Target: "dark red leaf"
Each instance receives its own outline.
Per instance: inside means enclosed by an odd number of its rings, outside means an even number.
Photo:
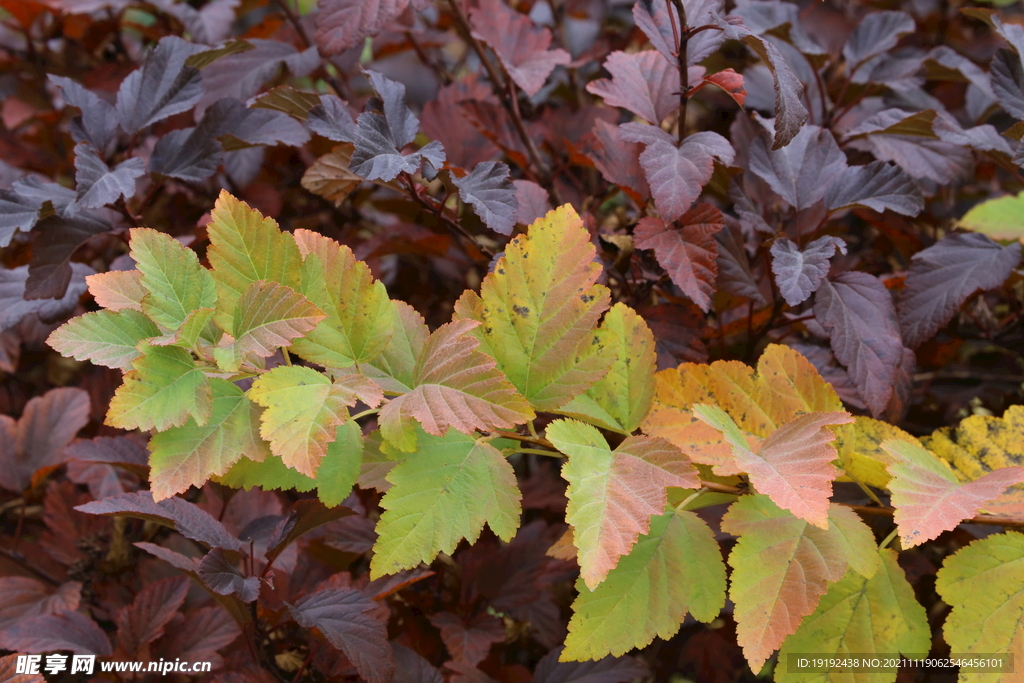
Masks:
[[[244,577],[233,563],[228,560],[222,548],[214,548],[203,557],[197,568],[197,574],[206,586],[212,591],[221,595],[229,595],[236,594],[241,601],[248,603],[255,601],[259,595],[260,581],[258,577]]]
[[[33,617],[68,610],[74,611],[78,608],[81,597],[82,584],[74,581],[64,583],[55,590],[35,579],[21,576],[0,576],[0,595],[4,596],[0,608],[0,632],[16,625],[21,621]]]
[[[138,593],[130,606],[122,609],[117,616],[119,646],[130,655],[137,655],[140,649],[163,635],[164,628],[177,613],[184,602],[190,586],[189,580],[182,577],[173,577],[150,583]]]
[[[395,667],[395,671],[392,683],[443,683],[442,674],[417,652],[398,643],[393,644]]]
[[[242,632],[239,626],[226,610],[218,606],[204,608],[185,614],[178,614],[164,627],[168,636],[159,641],[159,655],[167,659],[179,658],[194,661],[210,661],[214,670],[221,666],[223,661],[218,651],[231,644]]]
[[[563,648],[559,647],[546,654],[538,663],[534,673],[533,683],[622,683],[646,677],[648,673],[647,667],[638,659],[630,656],[616,657],[608,656],[598,661],[576,662],[560,662],[559,657]]]
[[[396,671],[392,649],[387,640],[387,631],[384,625],[366,614],[376,609],[376,603],[360,591],[349,589],[327,588],[305,596],[289,607],[291,614],[301,626],[318,629],[332,645],[342,651],[355,666],[363,678],[370,683],[390,683]]]
[[[713,236],[724,227],[724,218],[719,210],[709,204],[698,204],[678,220],[679,227],[651,217],[641,219],[634,232],[637,249],[654,249],[659,262],[669,274],[675,284],[705,312],[709,311],[717,273],[718,246]]]
[[[0,487],[19,493],[29,487],[34,473],[41,468],[51,467],[61,463],[64,448],[89,421],[89,396],[85,391],[75,388],[58,388],[30,400],[26,406],[20,419],[16,422],[8,416],[0,414],[0,444],[5,444],[0,451]]]
[[[488,101],[493,105],[497,104],[491,88],[477,79],[475,75],[470,74],[440,89],[435,97],[425,104],[421,116],[421,129],[429,138],[439,141],[444,145],[449,165],[469,170],[482,162],[490,160],[498,154],[497,148],[470,123],[460,103],[473,100]]]
[[[58,612],[22,620],[17,624],[0,634],[0,648],[26,653],[43,653],[64,650],[79,654],[109,655],[113,652],[110,643],[105,633],[94,621],[78,612],[63,610]]]
[[[607,180],[627,190],[637,199],[642,201],[651,195],[638,158],[644,149],[641,144],[624,141],[620,136],[618,127],[600,119],[595,122],[593,131],[582,139],[583,151]]]
[[[587,84],[587,91],[603,98],[606,104],[625,108],[656,126],[679,106],[679,70],[675,65],[670,64],[654,50],[635,53],[617,51],[610,54],[602,66],[611,74],[612,78],[595,80]]]
[[[348,49],[362,44],[365,38],[377,35],[409,5],[408,0],[318,0],[315,38],[317,45],[324,56],[338,55]]]
[[[18,665],[19,655],[14,654],[4,656],[0,656],[0,683],[45,683],[46,679],[41,674],[30,674],[18,673]]]
[[[440,630],[442,640],[453,660],[474,666],[487,657],[493,644],[505,641],[505,628],[501,621],[494,617],[485,613],[478,614],[468,625],[463,618],[449,612],[437,612],[429,616],[430,623]]]

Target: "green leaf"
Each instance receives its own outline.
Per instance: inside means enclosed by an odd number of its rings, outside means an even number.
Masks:
[[[222,191],[211,214],[211,221],[207,226],[211,245],[207,253],[211,265],[217,293],[216,323],[226,331],[230,331],[239,299],[252,283],[262,280],[267,280],[299,290],[302,259],[298,247],[290,234],[280,232],[274,219],[266,218],[226,192]]]
[[[164,346],[171,345],[189,349],[198,348],[200,340],[209,345],[216,344],[222,335],[221,331],[213,325],[212,321],[216,310],[212,308],[199,308],[190,312],[181,326],[175,331],[150,340],[150,344]]]
[[[137,269],[128,271],[112,271],[90,275],[85,278],[90,293],[94,298],[97,304],[108,310],[117,311],[128,309],[143,312],[142,301],[148,293],[141,283],[141,274]]]
[[[72,319],[51,333],[47,341],[49,345],[63,355],[82,361],[89,360],[96,364],[112,368],[126,368],[142,354],[136,348],[139,342],[159,334],[159,329],[144,315],[136,311],[126,308],[120,312],[102,311],[87,313]]]
[[[412,375],[413,390],[391,400],[379,413],[380,430],[385,439],[402,450],[411,451],[416,447],[415,424],[420,423],[424,431],[435,436],[443,436],[451,427],[468,435],[477,429],[489,430],[512,427],[532,419],[535,415],[527,403],[506,380],[493,359],[477,350],[479,342],[467,333],[478,324],[468,320],[456,320],[441,327],[432,333],[423,344]]]
[[[819,657],[863,656],[867,654],[890,655],[900,653],[924,655],[931,649],[931,633],[925,609],[916,601],[914,592],[897,562],[895,552],[886,549],[872,554],[882,569],[869,578],[851,570],[839,581],[831,585],[813,614],[804,619],[797,631],[786,639],[779,654],[779,663],[774,670],[777,683],[891,683],[896,680],[896,667],[884,673],[845,673],[841,672],[813,673],[789,671],[790,658],[811,653]]]
[[[300,290],[327,315],[312,332],[294,344],[294,351],[305,359],[330,368],[345,368],[357,363],[367,363],[379,355],[391,337],[395,322],[392,303],[383,284],[375,280],[366,264],[357,260],[350,249],[322,235],[306,230],[297,230],[294,236],[303,258]]]
[[[374,457],[383,458],[379,451],[373,451],[371,437],[363,437],[358,423],[350,421],[338,427],[317,472],[317,478],[311,478],[284,464],[282,458],[271,454],[259,462],[244,457],[234,464],[226,474],[219,478],[220,482],[230,487],[250,489],[255,486],[265,490],[279,489],[284,490],[292,489],[303,492],[317,488],[319,500],[329,507],[337,506],[347,498],[358,479],[362,488],[373,488],[370,484],[364,483],[362,479],[368,468],[380,468]],[[395,464],[391,461],[387,461],[387,470]]]
[[[443,436],[434,436],[417,427],[419,447],[414,453],[398,454],[401,459],[386,477],[392,485],[379,504],[386,510],[377,525],[378,538],[371,564],[371,577],[375,578],[417,566],[421,562],[431,562],[439,552],[452,553],[463,538],[472,543],[478,539],[485,523],[503,540],[510,541],[519,526],[521,497],[513,470],[498,448],[508,444],[477,441],[476,437],[452,431]]]
[[[150,441],[150,481],[154,499],[159,500],[186,491],[191,485],[200,486],[211,477],[224,475],[234,463],[244,456],[254,460],[261,460],[270,454],[267,444],[260,439],[258,431],[259,409],[249,401],[239,387],[223,379],[213,378],[208,381],[212,392],[212,411],[208,420],[201,426],[192,418],[183,426],[159,431]],[[167,346],[164,351],[182,351]]]
[[[608,372],[588,389],[586,394],[615,419],[619,431],[629,434],[636,430],[647,414],[651,406],[655,389],[654,377],[657,359],[654,336],[644,320],[631,308],[619,302],[609,310],[598,333],[602,343],[610,349],[614,359]]]
[[[663,513],[666,505],[668,487],[697,488],[701,485],[697,471],[681,452],[664,439],[645,437],[628,437],[613,452],[597,428],[575,420],[560,419],[547,426],[546,437],[569,458],[562,470],[562,476],[569,482],[566,520],[572,526],[582,577],[590,591],[600,584],[642,534],[648,533],[652,518]]]
[[[137,263],[137,267],[141,274],[141,282],[148,293],[142,300],[143,311],[157,324],[169,330],[177,330],[194,309],[215,306],[217,294],[211,273],[201,266],[197,254],[167,234],[146,228],[133,228],[131,232],[130,255]]]
[[[383,397],[380,388],[371,380],[360,375],[345,375],[333,382],[327,377],[311,368],[299,366],[280,366],[257,378],[248,393],[249,398],[266,409],[261,416],[261,436],[270,442],[271,452],[282,457],[284,464],[310,477],[316,477],[318,469],[336,435],[336,429],[348,420],[348,408],[362,400],[372,407],[378,406]]]
[[[430,333],[424,319],[407,303],[400,301],[393,301],[392,312],[393,320],[393,333],[388,343],[378,357],[366,366],[364,373],[376,380],[386,392],[404,393],[413,390],[416,362]]]
[[[231,330],[234,343],[215,349],[215,357],[219,367],[230,372],[237,371],[249,353],[262,358],[271,356],[280,347],[288,346],[297,338],[310,331],[325,315],[301,294],[286,286],[270,281],[258,281],[251,284],[238,300],[238,306]]]
[[[598,660],[607,655],[619,656],[631,649],[645,647],[657,636],[667,640],[674,635],[688,612],[701,621],[710,622],[718,615],[725,603],[726,583],[725,567],[713,532],[694,512],[669,510],[651,519],[650,532],[641,538],[595,590],[589,591],[581,578],[577,584],[578,596],[572,606],[573,612],[560,661]]]
[[[737,638],[753,671],[758,673],[772,652],[780,646],[785,638],[796,631],[803,618],[813,613],[828,584],[841,580],[851,564],[857,571],[872,573],[878,569],[866,556],[877,552],[871,532],[850,509],[832,503],[828,512],[828,529],[821,529],[781,509],[764,494],[743,496],[732,504],[722,520],[722,530],[740,537],[727,559],[732,569],[730,596],[736,606]]]
[[[1005,196],[981,202],[969,210],[959,221],[959,227],[985,234],[996,240],[1008,241],[1024,239],[1024,191],[1015,196]]]
[[[570,206],[566,205],[551,212],[531,225],[527,236],[518,236],[507,245],[505,253],[482,283],[480,296],[468,289],[456,304],[456,316],[483,323],[476,334],[483,342],[482,350],[496,359],[501,370],[535,409],[547,411],[558,409],[586,390],[606,373],[612,360],[611,353],[595,330],[599,317],[608,307],[609,293],[606,287],[595,284],[602,267],[593,260],[596,252],[582,221]]]
[[[936,578],[936,591],[952,609],[945,622],[942,632],[953,653],[1014,654],[1014,666],[1019,668],[1024,657],[1024,557],[1024,535],[1012,530],[975,541],[946,558]],[[999,683],[1018,679],[1019,675],[998,676],[961,670],[959,682],[964,683]]]
[[[141,356],[133,361],[132,370],[125,373],[123,383],[116,391],[111,400],[105,424],[122,429],[155,429],[161,431],[184,424],[191,417],[201,426],[210,418],[212,398],[210,384],[201,368],[197,366],[188,352],[180,348],[143,345]]]

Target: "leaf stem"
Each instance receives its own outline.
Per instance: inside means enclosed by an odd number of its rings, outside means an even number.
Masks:
[[[708,492],[708,488],[702,487],[694,491],[694,492],[675,507],[676,511],[684,510],[688,504],[704,493]]]
[[[884,548],[896,537],[898,532],[898,528],[894,528],[883,540],[878,546],[879,550]]]
[[[559,452],[538,449],[517,447],[511,450],[515,453],[526,453],[559,458],[564,458],[565,456]]]
[[[376,408],[363,411],[354,415],[350,416],[350,420],[357,420],[361,418],[370,416],[375,414],[379,412],[381,408]]]

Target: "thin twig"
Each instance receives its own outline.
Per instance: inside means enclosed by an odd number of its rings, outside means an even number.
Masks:
[[[444,213],[444,206],[427,196],[421,194],[410,174],[403,172],[402,177],[413,200],[432,213],[448,227],[464,238],[489,259],[494,257],[494,252],[479,243],[474,236],[470,233],[458,222],[452,219]]]
[[[680,81],[678,125],[678,142],[682,142],[686,135],[686,129],[687,109],[690,89],[689,85],[687,56],[689,35],[685,7],[682,0],[671,0],[678,12],[680,21],[677,43],[677,63]],[[675,24],[673,14],[669,6],[669,13],[675,34]]]

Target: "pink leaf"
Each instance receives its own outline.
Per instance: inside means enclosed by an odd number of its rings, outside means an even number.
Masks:
[[[674,283],[691,299],[706,312],[710,309],[711,297],[714,293],[717,271],[718,244],[712,236],[724,227],[724,218],[718,209],[707,204],[698,204],[679,219],[679,228],[658,218],[648,217],[641,219],[635,230],[636,247],[640,249],[654,249],[658,261],[668,273]]]

